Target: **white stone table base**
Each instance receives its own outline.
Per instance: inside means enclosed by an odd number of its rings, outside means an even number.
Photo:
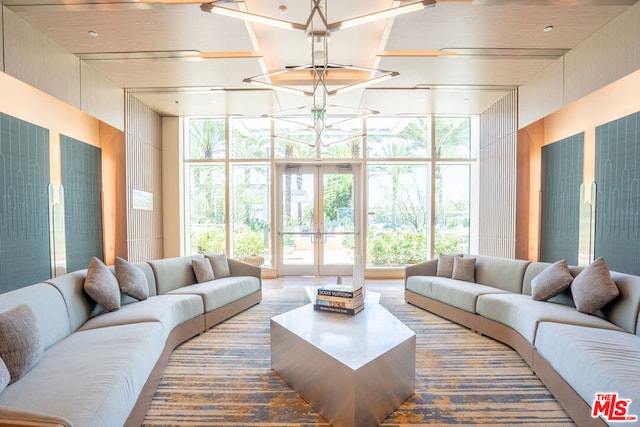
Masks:
[[[271,318],[271,366],[293,389],[335,427],[376,426],[384,420],[415,391],[416,334],[380,305],[365,303],[365,309],[353,316],[343,314],[314,311],[312,303]]]

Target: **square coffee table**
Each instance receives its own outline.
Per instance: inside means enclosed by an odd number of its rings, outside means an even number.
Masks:
[[[381,304],[365,304],[365,309],[354,316],[313,310],[312,303],[271,318],[271,367],[306,401],[335,427],[348,426],[377,426],[408,398],[415,391],[415,373],[416,339],[415,333],[386,310]]]

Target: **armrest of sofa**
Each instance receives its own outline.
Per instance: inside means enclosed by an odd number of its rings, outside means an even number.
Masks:
[[[427,261],[405,267],[405,277],[416,276],[435,276],[436,274],[438,259],[434,259]]]
[[[73,424],[68,420],[64,418],[15,409],[7,407],[0,407],[0,426],[19,426],[42,427],[73,427]]]
[[[228,262],[231,276],[250,276],[257,277],[261,281],[261,268],[253,265],[229,258],[228,257]]]

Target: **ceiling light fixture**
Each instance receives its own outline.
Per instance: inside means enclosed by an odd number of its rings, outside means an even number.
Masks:
[[[312,104],[294,109],[263,115],[266,117],[296,125],[300,129],[312,130],[315,134],[315,143],[297,138],[297,131],[286,131],[272,136],[290,142],[297,142],[311,146],[325,146],[362,137],[360,133],[337,128],[346,122],[378,113],[377,111],[331,105],[327,103],[327,97],[372,85],[397,76],[399,72],[346,65],[332,64],[328,62],[328,44],[331,32],[420,10],[430,6],[435,6],[435,0],[425,0],[415,1],[391,8],[329,24],[324,13],[327,9],[327,0],[312,0],[309,16],[304,24],[291,22],[221,6],[217,3],[226,3],[228,0],[217,0],[209,3],[203,3],[200,7],[202,11],[238,18],[246,21],[260,23],[286,29],[303,30],[311,46],[311,63],[307,65],[291,67],[273,72],[245,78],[243,82],[258,86],[312,97]],[[282,77],[285,73],[291,73],[286,78]]]
[[[218,3],[228,3],[228,0],[217,0],[207,3],[203,3],[200,7],[202,11],[212,13],[276,27],[289,30],[301,30],[307,32],[313,24],[313,20],[316,15],[322,20],[326,27],[326,31],[331,32],[356,26],[413,12],[436,5],[436,0],[421,0],[395,7],[378,11],[364,15],[332,23],[328,23],[320,7],[321,0],[312,0],[313,6],[308,19],[304,24],[251,13],[242,10],[230,8],[218,5]]]

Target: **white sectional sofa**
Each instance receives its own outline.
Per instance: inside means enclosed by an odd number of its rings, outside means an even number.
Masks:
[[[547,300],[540,301],[532,299],[532,280],[552,265],[547,263],[482,256],[464,255],[464,258],[476,258],[472,281],[468,281],[437,276],[438,259],[407,267],[405,279],[405,301],[468,327],[473,330],[508,344],[518,352],[579,426],[600,426],[610,424],[604,411],[598,409],[596,418],[591,416],[596,393],[617,393],[620,399],[632,399],[626,410],[627,415],[636,415],[640,424],[640,277],[610,271],[610,276],[620,294],[594,314],[586,314],[576,309],[570,288]],[[570,266],[569,270],[574,279],[582,272],[582,268]]]
[[[6,313],[25,304],[35,316],[33,330],[38,332],[42,353],[36,364],[17,380],[0,391],[0,425],[105,426],[140,426],[163,373],[167,359],[176,346],[235,314],[260,302],[262,286],[260,268],[231,259],[227,259],[230,276],[198,283],[192,267],[192,259],[204,259],[204,254],[131,264],[129,268],[139,268],[145,275],[149,297],[140,301],[122,294],[120,309],[107,312],[86,293],[84,286],[88,270],[77,271],[0,295],[0,313]]]

